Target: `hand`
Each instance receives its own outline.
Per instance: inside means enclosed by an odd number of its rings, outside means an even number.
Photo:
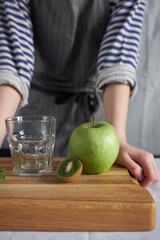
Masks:
[[[8,117],[13,117],[19,105],[21,100],[21,96],[19,92],[17,92],[17,90],[11,86],[7,85],[0,85],[0,148],[6,134],[5,119]]]
[[[120,140],[120,149],[118,157],[115,162],[127,168],[132,175],[138,180],[141,186],[146,187],[160,180],[159,174],[152,154],[139,149],[128,144],[126,140],[126,124],[128,108],[130,92],[130,86],[126,84],[115,83],[108,85],[104,88],[103,96],[104,108],[106,120],[109,123],[117,130]]]
[[[160,181],[160,178],[157,167],[155,163],[153,154],[150,153],[142,150],[130,145],[125,141],[121,141],[123,142],[120,142],[120,149],[118,157],[116,161],[116,163],[123,166],[127,168],[132,175],[137,179],[142,187],[147,187],[152,184],[156,182]]]

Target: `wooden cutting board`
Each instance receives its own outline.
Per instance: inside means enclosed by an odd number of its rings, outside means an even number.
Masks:
[[[150,194],[146,189],[141,187],[136,180],[131,177],[126,169],[115,165],[106,173],[98,175],[86,175],[82,174],[79,179],[71,183],[62,183],[55,177],[55,170],[62,158],[54,158],[54,168],[52,173],[39,177],[18,177],[12,172],[11,158],[0,158],[0,168],[6,168],[6,177],[0,184],[0,230],[3,231],[86,231],[149,231],[153,229],[155,225],[155,218],[156,206],[154,201]]]

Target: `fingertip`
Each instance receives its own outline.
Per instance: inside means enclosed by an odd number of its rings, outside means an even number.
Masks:
[[[132,166],[129,166],[128,169],[135,178],[139,181],[143,181],[144,177],[144,176],[143,172],[141,168],[138,164],[134,163],[132,163]]]
[[[121,165],[127,168],[131,175],[139,181],[143,181],[144,177],[143,170],[139,164],[138,164],[129,157],[131,156],[127,156],[123,158],[123,162],[121,162]]]
[[[151,183],[147,181],[146,180],[145,178],[143,181],[139,182],[140,186],[146,188],[152,184],[153,183]]]
[[[157,177],[159,178],[157,178],[153,180],[154,179],[148,179],[150,178],[146,176],[145,178],[144,176],[144,180],[139,182],[139,183],[142,187],[146,188],[155,183],[160,181],[160,176]]]
[[[140,182],[143,181],[144,177],[144,175],[142,169],[139,175],[138,175],[136,179]]]

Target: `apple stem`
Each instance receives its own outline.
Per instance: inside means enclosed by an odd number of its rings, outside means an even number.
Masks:
[[[95,128],[95,123],[96,119],[97,118],[93,117],[93,128]]]

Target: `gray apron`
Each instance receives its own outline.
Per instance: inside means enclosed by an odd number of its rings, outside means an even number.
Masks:
[[[99,120],[104,120],[103,104],[100,95],[95,88],[96,80],[96,71],[98,51],[110,17],[109,1],[103,0],[31,0],[31,9],[34,35],[35,51],[35,67],[29,97],[29,104],[18,112],[18,114],[33,114],[52,115],[56,117],[57,122],[55,156],[70,156],[68,147],[69,137],[74,128],[81,123],[91,121],[94,115]]]

